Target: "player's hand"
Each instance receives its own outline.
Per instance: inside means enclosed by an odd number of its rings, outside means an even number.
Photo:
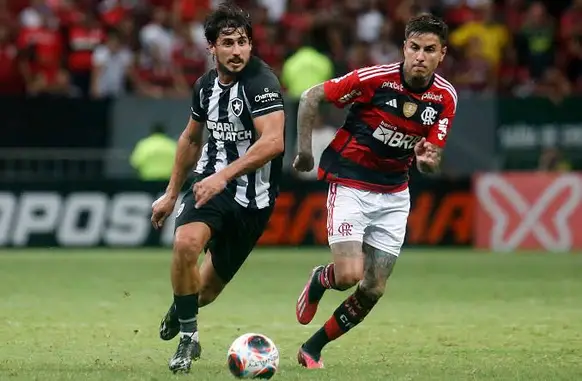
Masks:
[[[296,157],[293,164],[294,169],[301,172],[308,172],[312,170],[314,166],[314,158],[312,154],[310,153],[305,153],[299,152]]]
[[[424,168],[429,168],[433,170],[438,167],[439,163],[439,162],[438,158],[436,154],[429,153],[424,155],[416,157],[418,165],[422,166]]]
[[[434,168],[438,166],[440,161],[439,152],[436,146],[426,141],[427,139],[423,138],[415,145],[414,150],[418,164],[427,167]]]
[[[151,220],[152,224],[155,229],[160,229],[163,225],[164,221],[171,215],[174,209],[177,198],[166,193],[152,203],[152,215]]]
[[[430,143],[428,143],[424,137],[419,141],[417,142],[414,148],[414,152],[418,159],[419,156],[423,156],[428,149],[429,149]]]
[[[208,202],[210,199],[224,190],[227,184],[227,180],[220,171],[206,178],[201,181],[196,183],[193,188],[193,192],[196,202],[195,207],[199,208]]]

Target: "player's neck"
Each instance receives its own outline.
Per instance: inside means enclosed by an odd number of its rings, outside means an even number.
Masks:
[[[216,67],[218,78],[219,83],[224,86],[228,86],[232,84],[236,80],[237,76],[236,74],[231,72],[220,64],[219,63]]]
[[[430,75],[424,78],[414,77],[411,76],[407,74],[404,74],[404,79],[408,87],[415,90],[418,90],[426,88],[429,84],[432,78],[433,74]]]
[[[236,78],[234,75],[223,73],[222,71],[218,70],[217,69],[218,75],[218,80],[220,83],[221,84],[226,86],[231,84],[235,79]]]

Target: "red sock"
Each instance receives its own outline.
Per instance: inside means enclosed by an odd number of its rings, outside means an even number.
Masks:
[[[329,263],[331,264],[326,265],[324,269],[319,273],[319,282],[322,287],[326,289],[335,289],[336,287],[335,276],[334,266],[335,267],[334,263]]]
[[[360,323],[367,315],[378,301],[370,298],[365,294],[358,287],[355,292],[351,295],[335,310],[333,315],[329,318],[322,328],[315,333],[304,345],[305,349],[312,354],[318,354],[326,344],[338,338]]]
[[[376,303],[376,301],[372,300],[366,295],[358,287],[355,292],[351,295],[335,310],[333,314],[323,326],[330,341],[336,339],[364,320],[364,319]]]

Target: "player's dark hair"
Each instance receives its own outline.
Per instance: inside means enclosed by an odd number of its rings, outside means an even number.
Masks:
[[[210,44],[214,45],[221,34],[229,35],[235,32],[237,29],[242,28],[250,40],[252,40],[252,21],[249,13],[233,3],[228,1],[220,4],[217,9],[210,13],[207,17],[204,25],[205,37]]]
[[[448,25],[440,18],[430,14],[422,14],[409,20],[405,28],[405,38],[407,39],[415,35],[427,34],[430,33],[438,36],[442,45],[445,45],[448,38]]]

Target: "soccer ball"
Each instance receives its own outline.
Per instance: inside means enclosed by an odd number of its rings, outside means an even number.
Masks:
[[[228,350],[227,359],[227,363],[230,371],[236,378],[245,379],[269,379],[273,377],[277,370],[279,365],[279,352],[273,341],[265,335],[254,333],[247,333],[235,339]]]

